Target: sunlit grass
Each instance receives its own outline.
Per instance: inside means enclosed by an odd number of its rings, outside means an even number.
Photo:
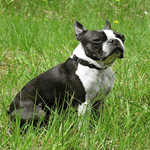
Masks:
[[[138,0],[134,2],[130,0],[120,1],[79,0],[81,1],[67,0],[63,1],[59,0],[52,0],[32,2],[28,0],[23,1],[0,1],[0,77],[0,149],[56,149],[91,149],[149,149],[150,111],[149,107],[150,93],[149,89],[150,85],[149,71],[150,61],[150,44],[149,40],[150,30],[150,21],[149,23],[150,13],[149,8],[150,4],[149,0],[143,1]],[[63,62],[71,55],[73,50],[79,44],[75,38],[73,25],[76,20],[80,21],[84,26],[90,30],[104,28],[105,22],[105,17],[109,20],[113,29],[125,35],[125,44],[126,50],[124,59],[115,61],[113,68],[116,77],[113,90],[109,95],[105,105],[104,120],[103,125],[101,120],[95,121],[87,114],[85,119],[86,125],[78,132],[78,125],[82,118],[78,118],[76,113],[70,109],[68,117],[63,114],[60,116],[54,115],[54,120],[50,122],[51,126],[45,126],[33,130],[33,126],[29,126],[29,130],[24,134],[20,134],[21,129],[10,121],[6,111],[9,105],[17,92],[28,82],[39,74],[58,64]],[[91,118],[92,124],[92,128],[88,130],[88,122]],[[85,132],[86,136],[82,136],[80,132]],[[61,130],[59,128],[63,126]]]

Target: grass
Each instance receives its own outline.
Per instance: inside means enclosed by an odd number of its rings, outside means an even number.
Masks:
[[[119,1],[111,0],[113,1],[89,0],[81,0],[77,1],[73,0],[45,0],[31,2],[30,0],[19,1],[7,0],[0,0],[0,88],[0,148],[5,150],[10,149],[20,150],[37,149],[51,149],[55,150],[78,149],[76,150],[85,149],[96,150],[103,149],[139,149],[150,149],[150,89],[149,91],[150,83],[149,71],[150,61],[150,0],[143,1],[139,0],[134,1],[130,0]],[[71,109],[66,120],[63,113],[59,118],[56,113],[51,126],[34,129],[31,125],[26,134],[20,134],[20,128],[9,121],[9,117],[6,112],[10,103],[17,93],[26,83],[39,74],[60,63],[65,61],[71,55],[73,50],[79,44],[75,38],[73,26],[75,20],[80,21],[84,26],[90,30],[103,28],[105,24],[105,17],[110,21],[113,29],[125,35],[125,44],[126,50],[124,59],[116,61],[113,67],[116,77],[113,89],[109,95],[105,105],[104,120],[103,125],[100,119],[97,123],[92,120],[95,126],[90,131],[87,126],[82,127],[80,132],[77,132],[78,125],[81,120]],[[60,129],[60,122],[64,119],[61,131]],[[85,123],[90,119],[87,113]],[[85,131],[86,137],[80,134]],[[113,22],[118,20],[118,23]]]

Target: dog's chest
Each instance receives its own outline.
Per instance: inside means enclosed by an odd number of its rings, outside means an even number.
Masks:
[[[115,78],[114,74],[111,67],[108,68],[104,70],[99,70],[87,67],[79,64],[77,69],[76,72],[76,73],[79,77],[85,89],[86,93],[86,99],[87,99],[91,100],[95,98],[99,95],[101,99],[102,96],[103,97],[108,94],[111,89],[112,89],[114,80]]]

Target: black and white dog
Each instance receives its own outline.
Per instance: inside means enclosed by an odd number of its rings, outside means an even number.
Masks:
[[[26,121],[31,122],[36,126],[36,125],[40,119],[48,120],[50,114],[50,109],[56,110],[56,106],[60,111],[62,107],[65,110],[70,102],[73,107],[78,107],[78,115],[84,115],[87,109],[90,114],[91,110],[97,111],[96,112],[99,117],[99,109],[104,107],[104,101],[112,88],[115,77],[111,66],[116,58],[123,58],[124,53],[125,49],[124,44],[124,35],[121,34],[111,29],[111,26],[108,20],[106,20],[105,30],[96,30],[90,31],[77,21],[76,20],[74,26],[76,38],[80,43],[73,52],[72,56],[64,62],[39,75],[24,86],[11,103],[8,112],[10,114],[10,118],[14,121],[17,116],[21,118],[20,126],[24,125]]]

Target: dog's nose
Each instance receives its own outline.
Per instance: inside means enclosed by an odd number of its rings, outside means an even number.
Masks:
[[[115,39],[109,39],[108,43],[114,44],[115,45],[119,45],[120,44],[119,40]]]

